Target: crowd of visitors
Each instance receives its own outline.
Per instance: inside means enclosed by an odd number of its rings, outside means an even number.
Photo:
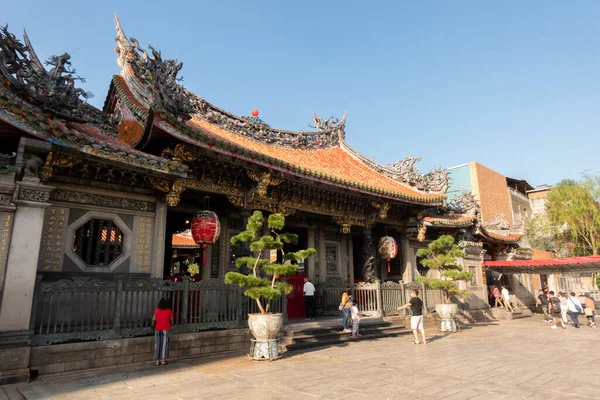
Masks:
[[[544,315],[544,322],[548,323],[552,323],[552,328],[557,330],[559,322],[563,329],[566,329],[567,325],[571,324],[576,328],[580,328],[580,324],[579,319],[580,315],[585,315],[587,320],[587,325],[592,328],[596,328],[595,317],[595,304],[589,293],[585,294],[582,300],[576,296],[575,292],[568,293],[560,291],[556,295],[554,291],[546,291],[541,289],[536,301],[536,306],[541,307]],[[570,321],[566,318],[569,317]]]

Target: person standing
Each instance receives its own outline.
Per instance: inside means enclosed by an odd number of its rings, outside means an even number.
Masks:
[[[549,291],[549,300],[547,305],[548,309],[548,313],[552,316],[552,320],[553,324],[552,328],[557,330],[557,320],[561,322],[562,329],[567,329],[563,320],[562,321],[560,298],[556,297],[553,291]],[[539,291],[542,292],[544,291]]]
[[[156,361],[156,365],[164,365],[168,364],[167,360],[169,356],[171,327],[173,320],[173,313],[171,309],[171,303],[169,299],[163,297],[159,302],[158,306],[155,310],[153,315],[152,322],[155,332],[155,340],[154,357]]]
[[[306,319],[314,319],[316,316],[316,306],[315,291],[316,291],[315,287],[308,278],[304,278],[304,284],[303,289],[304,299],[306,310]]]
[[[352,322],[352,338],[356,338],[361,336],[359,333],[359,324],[360,320],[362,317],[358,308],[358,304],[356,300],[352,300],[351,312]]]
[[[352,331],[349,328],[349,320],[351,312],[351,301],[352,297],[350,294],[350,288],[348,287],[342,292],[340,306],[343,313],[343,331],[341,332],[348,333]]]
[[[501,293],[503,298],[504,304],[506,309],[514,313],[514,310],[511,305],[510,300],[510,294],[507,288],[503,284]]]
[[[585,314],[589,324],[591,328],[595,328],[596,327],[595,318],[595,310],[596,312],[594,300],[591,298],[591,294],[586,292],[584,300],[584,314]]]
[[[548,295],[543,291],[545,290],[539,289],[539,294],[536,300],[536,307],[537,307],[541,306],[544,316],[544,322],[548,323],[551,322],[552,318],[549,312],[549,306]],[[560,308],[559,310],[554,310],[560,312]]]
[[[575,327],[575,328],[579,328],[579,320],[578,322],[579,315],[584,310],[579,300],[575,296],[575,292],[571,292],[567,300],[568,313]]]
[[[501,294],[499,289],[498,286],[494,286],[493,288],[494,306],[495,307],[502,307]]]
[[[424,328],[423,313],[423,304],[422,300],[418,296],[419,292],[416,288],[411,291],[411,298],[409,302],[403,306],[398,307],[398,311],[402,309],[410,308],[412,313],[411,320],[411,329],[413,333],[414,337],[414,344],[420,344],[418,335],[418,331],[420,331],[422,336],[422,343],[427,345]]]
[[[567,313],[568,311],[567,296],[566,292],[560,292],[558,294],[561,305],[561,315],[564,323],[568,325]]]

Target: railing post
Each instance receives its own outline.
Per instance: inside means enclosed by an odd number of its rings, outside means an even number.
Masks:
[[[244,316],[244,302],[246,298],[243,294],[243,290],[239,288],[236,288],[237,296],[237,314],[238,326],[243,326]]]
[[[426,287],[424,283],[422,283],[422,295],[423,299],[424,314],[428,314],[429,313],[428,309],[427,298]]]
[[[383,315],[382,302],[382,298],[381,281],[376,281],[376,304],[379,315],[381,318]]]
[[[182,305],[181,309],[182,309],[181,321],[184,328],[188,323],[188,311],[189,295],[190,279],[187,275],[182,278],[183,287],[182,296]]]
[[[401,282],[400,285],[400,302],[399,306],[402,306],[406,304],[405,295],[405,286],[404,282]],[[406,315],[406,309],[403,309],[402,312],[403,315]],[[400,312],[398,312],[398,315],[400,315]]]
[[[281,296],[283,297],[282,302],[282,307],[283,307],[281,311],[283,314],[283,318],[284,324],[287,324],[288,320],[287,307],[287,296],[285,293]]]
[[[41,287],[42,275],[36,275],[36,281],[34,289],[33,303],[30,320],[30,335],[35,334],[35,328],[37,309],[39,301],[41,294]]]
[[[124,280],[123,276],[116,276],[117,285],[116,292],[116,296],[115,313],[113,323],[113,329],[116,334],[120,336],[121,328],[121,310],[123,302],[124,288]]]

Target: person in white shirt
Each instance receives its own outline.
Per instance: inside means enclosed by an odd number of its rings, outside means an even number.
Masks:
[[[506,309],[512,312],[514,312],[514,310],[511,305],[510,302],[510,294],[508,290],[505,286],[502,286],[502,290],[501,292]]]
[[[568,296],[567,303],[568,313],[572,321],[575,328],[579,328],[579,315],[583,312],[583,308],[580,301],[576,296],[575,292],[571,292],[569,298]]]
[[[305,282],[303,287],[304,299],[306,310],[306,319],[314,319],[316,316],[316,306],[315,291],[315,287],[308,278],[305,278],[304,281]]]

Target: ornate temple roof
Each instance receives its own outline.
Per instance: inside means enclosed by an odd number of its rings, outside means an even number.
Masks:
[[[162,173],[183,176],[187,176],[187,167],[182,163],[142,152],[121,141],[117,136],[114,122],[101,111],[87,104],[83,99],[89,98],[91,94],[75,88],[74,81],[83,79],[75,75],[76,71],[70,68],[70,55],[52,56],[46,63],[53,67],[50,71],[46,70],[38,58],[25,32],[24,44],[8,31],[6,26],[0,29],[0,120],[36,138],[50,142],[58,146],[70,149],[96,157]]]
[[[192,237],[190,229],[186,231],[172,235],[172,248],[200,248],[199,244],[196,244]]]
[[[127,37],[115,14],[117,53],[121,73],[113,78],[111,91],[125,104],[141,125],[150,118],[155,127],[184,142],[271,169],[325,183],[345,189],[420,204],[441,204],[447,187],[447,176],[444,170],[437,170],[427,174],[421,174],[413,167],[418,158],[410,158],[386,167],[377,164],[350,148],[344,139],[346,115],[340,120],[333,118],[326,120],[314,115],[314,132],[297,132],[272,128],[256,116],[252,117],[236,116],[215,106],[179,85],[177,75],[183,65],[176,60],[163,60],[161,53],[149,45],[149,52],[141,47],[136,39]],[[141,132],[132,144],[137,145],[142,139]],[[107,112],[115,111],[105,106]]]

